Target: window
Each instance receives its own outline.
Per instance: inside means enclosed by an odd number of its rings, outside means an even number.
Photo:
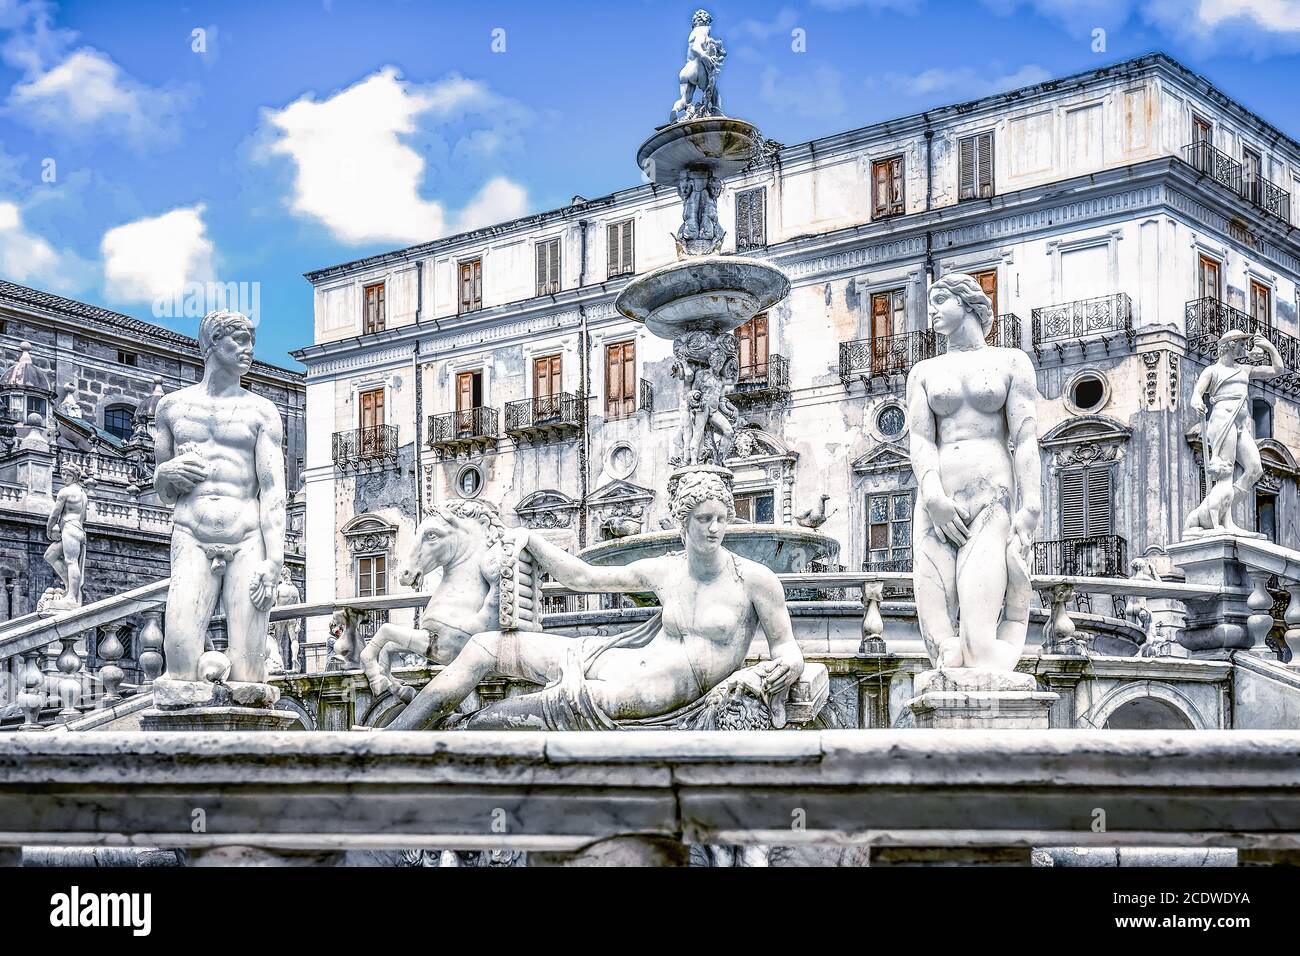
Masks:
[[[387,594],[386,555],[382,554],[375,554],[357,558],[357,597],[369,597]]]
[[[768,320],[767,313],[760,313],[738,328],[734,333],[738,341],[738,350],[740,370],[740,381],[756,378],[762,378],[767,375],[768,355]]]
[[[34,414],[39,415],[43,420],[47,415],[47,404],[44,398],[29,395],[26,399],[26,415],[29,417]]]
[[[605,406],[605,417],[610,420],[630,417],[636,413],[636,390],[637,386],[635,352],[635,342],[631,341],[606,345]]]
[[[481,469],[476,464],[467,464],[461,469],[456,478],[455,490],[460,497],[470,499],[476,497],[482,490],[484,481]]]
[[[1255,281],[1250,282],[1250,314],[1255,321],[1267,328],[1272,328],[1271,289]]]
[[[1060,523],[1061,539],[1072,539],[1112,534],[1111,470],[1107,468],[1062,472],[1059,479],[1061,516]]]
[[[872,196],[873,218],[881,218],[904,213],[904,158],[900,156],[876,161],[872,163]]]
[[[536,245],[536,262],[537,296],[556,294],[561,289],[560,266],[560,242],[558,238],[540,241]]]
[[[1277,544],[1277,495],[1257,491],[1255,500],[1256,520],[1256,531],[1265,535],[1267,539]]]
[[[117,362],[122,365],[133,367],[138,367],[138,354],[129,351],[117,350]]]
[[[871,335],[873,339],[902,334],[905,320],[905,291],[901,289],[872,293],[870,302],[871,308]]]
[[[381,283],[364,286],[364,309],[363,334],[368,334],[384,330],[386,326],[385,299],[385,284]]]
[[[759,187],[736,193],[736,250],[766,246],[765,213],[765,187]]]
[[[972,276],[977,280],[982,291],[989,297],[993,314],[996,318],[999,313],[998,302],[998,276],[996,268],[976,273]]]
[[[104,412],[104,429],[113,436],[124,441],[130,438],[134,430],[133,423],[133,411],[129,406],[111,406]]]
[[[1220,300],[1221,296],[1221,266],[1219,261],[1205,255],[1200,255],[1198,263],[1198,298]]]
[[[1273,438],[1273,421],[1272,408],[1268,400],[1256,398],[1252,400],[1251,410],[1254,429],[1254,438],[1259,439]]]
[[[884,406],[880,409],[876,417],[876,428],[881,435],[888,439],[894,439],[902,434],[906,426],[906,416],[901,406],[893,403]]]
[[[1089,413],[1097,411],[1106,403],[1109,393],[1108,384],[1103,376],[1092,372],[1086,372],[1076,376],[1069,386],[1068,393],[1069,403],[1074,412]]]
[[[634,270],[634,221],[630,219],[621,222],[611,223],[607,226],[607,274],[609,278],[632,274]]]
[[[889,570],[888,566],[897,562],[906,563],[896,565],[899,569],[910,570],[912,555],[912,496],[911,491],[868,495],[867,529],[868,570]]]
[[[481,259],[477,258],[459,263],[459,296],[458,313],[462,314],[477,310],[482,308],[482,270]]]
[[[456,410],[462,414],[483,406],[483,377],[481,369],[457,373]]]
[[[750,493],[739,493],[734,496],[737,520],[761,524],[774,524],[774,493],[770,491]]]
[[[562,356],[557,354],[535,358],[533,362],[533,423],[538,423],[558,417],[561,413],[562,371]]]
[[[384,388],[380,388],[361,392],[359,396],[359,427],[364,430],[372,429],[385,424],[385,413]]]
[[[1262,161],[1260,153],[1243,146],[1242,155],[1243,160],[1242,179],[1242,186],[1247,198],[1256,203],[1260,202],[1260,181],[1262,174]]]
[[[993,182],[993,132],[989,131],[959,139],[958,145],[959,163],[959,200],[991,197],[994,193]]]
[[[1193,115],[1192,122],[1192,140],[1193,144],[1198,144],[1211,145],[1213,138],[1213,128],[1212,123],[1198,116]]]

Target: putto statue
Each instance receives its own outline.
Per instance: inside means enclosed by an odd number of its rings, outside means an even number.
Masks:
[[[154,487],[163,501],[174,505],[170,579],[165,624],[167,672],[154,682],[155,705],[161,709],[229,703],[268,707],[279,695],[265,682],[268,617],[282,570],[286,520],[281,418],[273,403],[242,388],[239,379],[252,366],[255,332],[252,322],[240,312],[216,311],[204,316],[197,334],[205,368],[200,383],[165,395],[157,405]],[[198,667],[209,622],[219,601],[224,608],[228,632],[229,680],[219,684],[203,680]],[[227,687],[231,701],[216,692]]]
[[[787,692],[804,671],[804,661],[793,633],[781,583],[773,572],[722,547],[726,526],[735,516],[729,470],[705,467],[678,472],[670,483],[670,507],[682,530],[684,551],[613,567],[595,567],[520,528],[511,530],[531,556],[531,565],[561,583],[585,592],[656,594],[662,610],[640,626],[613,635],[576,638],[517,627],[467,635],[462,630],[446,637],[462,646],[451,661],[419,693],[387,729],[410,730],[437,724],[452,714],[490,672],[543,685],[542,690],[501,700],[475,712],[461,725],[469,729],[535,729],[610,730],[625,726],[734,727],[768,719],[767,727],[784,725]],[[745,653],[760,626],[767,639],[772,659],[744,668]],[[509,564],[500,567],[501,604],[511,603],[506,575]],[[437,635],[425,638],[431,651]],[[746,694],[762,706],[745,703]]]
[[[929,292],[931,326],[947,339],[947,353],[918,362],[908,375],[907,392],[911,460],[919,491],[913,518],[914,584],[920,629],[935,669],[962,668],[1004,672],[1014,670],[1025,641],[1032,593],[1027,560],[1041,512],[1035,374],[1027,355],[1018,349],[989,346],[985,341],[994,319],[990,300],[973,277],[954,273],[936,281]]]
[[[712,16],[702,8],[693,15],[693,26],[688,41],[687,61],[679,73],[680,97],[673,106],[670,122],[722,114],[717,86],[717,79],[727,52],[720,41],[710,35]],[[701,98],[695,102],[696,91]]]
[[[677,439],[678,451],[670,460],[672,464],[685,466],[703,463],[723,464],[733,451],[739,412],[726,396],[726,392],[735,386],[739,378],[738,344],[735,336],[727,333],[715,335],[702,331],[691,331],[674,340],[675,362],[671,374],[684,382],[685,409]]]
[[[295,619],[279,620],[271,625],[271,634],[272,644],[268,646],[268,662],[278,661],[282,670],[294,670],[296,659],[295,651],[298,638],[299,622]],[[300,591],[293,583],[289,567],[282,569],[280,581],[275,590],[275,607],[297,604],[301,599]],[[272,662],[271,667],[273,673],[275,668]]]
[[[718,219],[717,202],[723,188],[722,180],[706,171],[694,170],[683,170],[679,175],[677,185],[679,195],[683,201],[682,223],[674,237],[679,259],[691,255],[714,254],[720,250],[726,234]]]
[[[57,495],[46,525],[47,536],[53,542],[43,555],[63,584],[62,590],[54,588],[46,592],[38,606],[39,613],[49,613],[81,607],[86,555],[86,539],[85,522],[89,506],[89,497],[83,485],[83,472],[75,462],[65,461],[59,471],[66,484]]]
[[[1232,514],[1233,504],[1253,503],[1254,487],[1264,471],[1255,439],[1249,397],[1249,382],[1275,377],[1285,372],[1285,364],[1276,346],[1265,338],[1234,328],[1223,335],[1218,342],[1218,361],[1201,372],[1193,390],[1192,405],[1202,416],[1202,452],[1206,462],[1206,498],[1188,517],[1184,526],[1184,538],[1216,533],[1263,538],[1264,534],[1245,531],[1235,523]],[[1238,364],[1256,350],[1263,350],[1270,360],[1269,364],[1258,366]]]

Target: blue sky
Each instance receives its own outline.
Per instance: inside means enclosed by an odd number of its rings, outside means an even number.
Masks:
[[[204,2],[0,0],[0,277],[115,308],[193,335],[198,321],[175,296],[189,282],[257,283],[260,358],[292,366],[286,353],[311,339],[311,295],[302,272],[636,184],[635,147],[667,117],[695,2],[418,2],[414,0],[279,0]],[[730,0],[706,5],[729,52],[721,82],[724,108],[786,144],[1087,69],[1157,49],[1170,53],[1292,136],[1300,137],[1300,0],[973,0],[962,4],[929,0]]]

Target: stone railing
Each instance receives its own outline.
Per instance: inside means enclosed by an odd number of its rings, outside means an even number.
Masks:
[[[1300,801],[1295,798],[1300,735],[1253,731],[945,731],[887,730],[630,733],[318,733],[196,734],[184,733],[13,734],[0,747],[0,846],[9,846],[4,863],[18,864],[20,845],[119,845],[124,842],[188,849],[194,862],[340,862],[343,850],[386,848],[508,849],[529,851],[531,865],[562,863],[586,856],[627,864],[684,865],[687,844],[854,845],[866,848],[873,865],[901,862],[909,848],[968,862],[972,851],[999,849],[1007,862],[1029,863],[1032,848],[1059,846],[1239,846],[1241,862],[1281,862],[1300,834]],[[205,827],[191,826],[195,793],[204,794]],[[1098,795],[1104,795],[1105,826],[1097,827]]]
[[[172,522],[172,511],[168,508],[141,504],[130,498],[109,498],[91,495],[91,516],[92,520],[118,527],[146,531],[161,534],[170,534]]]
[[[80,467],[84,475],[106,484],[127,486],[137,480],[136,466],[131,462],[96,454],[89,454],[67,450],[60,450],[58,456],[60,465],[66,462],[75,464]]]
[[[11,501],[16,503],[22,501],[28,491],[25,486],[7,482],[0,482],[0,502]]]

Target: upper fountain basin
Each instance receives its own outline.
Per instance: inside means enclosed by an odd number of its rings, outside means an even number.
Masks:
[[[782,271],[761,260],[737,256],[707,255],[690,257],[655,270],[630,282],[615,299],[615,308],[628,318],[645,323],[656,336],[671,340],[686,332],[700,330],[715,333],[730,332],[786,297],[791,284]]]
[[[723,539],[723,547],[742,557],[747,558],[765,566],[778,574],[804,571],[811,562],[826,560],[839,550],[836,540],[819,532],[795,526],[736,523],[728,526]],[[579,555],[584,561],[597,566],[622,566],[641,559],[659,557],[684,548],[679,532],[670,530],[638,534],[597,543],[583,550]]]
[[[707,170],[720,179],[738,173],[751,163],[761,136],[755,127],[741,120],[724,117],[708,117],[669,124],[657,130],[638,150],[637,164],[653,183],[675,187],[681,172],[685,170]]]

